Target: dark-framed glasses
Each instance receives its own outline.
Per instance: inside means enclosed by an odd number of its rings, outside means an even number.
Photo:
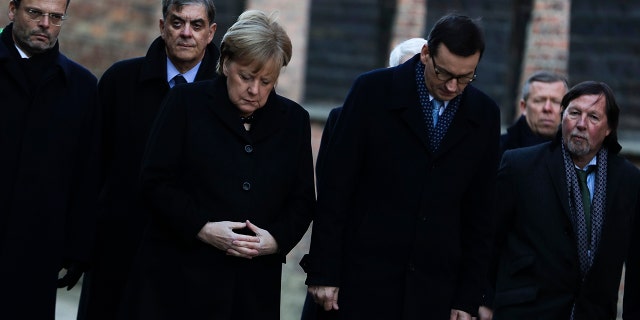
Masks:
[[[44,16],[48,16],[50,24],[57,26],[61,26],[67,18],[66,14],[43,12],[37,9],[31,8],[26,8],[24,11],[29,19],[36,22],[40,22]]]
[[[454,75],[447,71],[437,66],[432,55],[431,58],[435,74],[437,79],[444,82],[447,82],[453,79],[456,79],[457,83],[466,85],[472,82],[476,79],[476,75],[475,70],[472,76],[466,75],[458,76]]]

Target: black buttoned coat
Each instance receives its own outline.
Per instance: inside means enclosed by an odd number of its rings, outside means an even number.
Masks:
[[[216,80],[176,86],[168,95],[150,137],[142,168],[142,192],[153,208],[152,221],[141,248],[136,278],[129,301],[133,307],[124,311],[125,319],[279,319],[281,267],[287,253],[298,243],[310,224],[315,201],[309,114],[296,103],[272,92],[264,107],[255,112],[251,131],[246,131],[240,121],[238,109],[229,101],[225,76],[219,76]],[[280,248],[277,254],[258,257],[250,260],[228,256],[222,251],[199,240],[196,233],[209,221],[230,221],[243,222],[248,220],[271,233]]]
[[[494,101],[471,85],[463,91],[458,111],[436,153],[430,152],[427,127],[418,97],[415,66],[420,60],[417,56],[397,67],[373,71],[360,76],[352,87],[333,131],[318,179],[318,210],[313,225],[307,285],[339,286],[338,317],[344,319],[448,319],[452,308],[476,313],[481,298],[482,287],[488,267],[491,239],[491,221],[495,177],[498,165],[499,127],[499,110]]]
[[[102,188],[101,197],[101,213],[98,220],[98,229],[92,265],[84,280],[78,316],[80,320],[113,319],[125,288],[133,260],[150,216],[149,209],[140,201],[139,190],[140,167],[144,150],[151,127],[163,100],[170,88],[167,82],[167,60],[164,41],[159,37],[150,45],[146,56],[120,61],[111,66],[102,76],[99,83],[100,101],[103,107],[104,115],[106,181]],[[210,43],[196,75],[195,81],[211,79],[216,75],[215,69],[219,55],[219,50],[214,44]]]
[[[554,141],[531,147],[507,151],[504,155],[498,177],[498,191],[501,196],[498,206],[496,245],[497,264],[496,289],[494,304],[494,319],[568,319],[575,302],[575,319],[616,319],[618,292],[623,264],[627,266],[624,287],[624,319],[639,319],[640,313],[639,299],[640,242],[640,170],[617,154],[618,150],[610,150],[608,158],[605,212],[600,241],[591,267],[583,282],[581,278],[576,235],[572,225],[567,184],[559,137]]]
[[[97,78],[87,70],[58,52],[58,44],[53,48],[51,65],[38,70],[42,75],[37,86],[30,83],[18,60],[13,43],[9,43],[13,24],[2,31],[0,46],[0,273],[3,277],[3,289],[0,293],[0,310],[3,319],[54,319],[58,272],[66,260],[87,263],[94,231],[100,172],[101,129],[97,99]]]

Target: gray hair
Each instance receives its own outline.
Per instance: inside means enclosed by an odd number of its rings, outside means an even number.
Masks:
[[[427,42],[427,40],[422,38],[411,38],[400,43],[391,51],[389,59],[389,67],[393,67],[399,65],[404,57],[408,55],[412,56],[416,54],[421,52],[422,48]]]
[[[213,24],[215,20],[216,10],[213,0],[162,0],[162,17],[166,20],[169,9],[174,5],[178,9],[186,5],[201,5],[205,7],[207,13],[208,21],[209,25]]]
[[[248,10],[241,14],[238,18],[237,22],[230,27],[223,37],[220,47],[220,58],[217,67],[218,74],[223,74],[223,67],[227,62],[232,61],[238,62],[244,64],[254,64],[259,69],[263,67],[269,62],[274,61],[279,68],[288,65],[292,55],[292,44],[290,38],[280,24],[276,23],[276,14],[274,13],[268,16],[263,12],[258,10]]]
[[[567,78],[562,75],[555,73],[547,71],[539,71],[532,74],[525,82],[523,86],[521,97],[525,102],[528,98],[530,93],[530,89],[531,83],[535,82],[552,83],[559,82],[563,82],[566,90],[568,90],[568,82]]]

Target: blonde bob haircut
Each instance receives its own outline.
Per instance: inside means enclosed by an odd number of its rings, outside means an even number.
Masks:
[[[276,22],[277,16],[275,12],[268,16],[264,12],[257,10],[249,10],[244,12],[239,16],[237,21],[230,27],[223,37],[220,47],[221,54],[217,66],[217,73],[223,75],[223,67],[228,63],[232,61],[242,65],[247,65],[255,66],[256,70],[260,70],[267,65],[275,62],[273,65],[278,67],[278,71],[281,67],[287,66],[292,56],[292,46],[291,41],[284,29]]]

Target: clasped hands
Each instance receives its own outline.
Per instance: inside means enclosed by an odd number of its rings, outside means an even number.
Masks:
[[[257,227],[248,220],[245,222],[233,222],[229,221],[213,222],[209,222],[205,224],[198,234],[198,238],[202,241],[215,247],[223,251],[228,255],[249,259],[259,256],[272,254],[278,252],[278,246],[274,237],[266,230]],[[255,233],[255,236],[241,234],[234,232],[234,230],[246,228]]]

